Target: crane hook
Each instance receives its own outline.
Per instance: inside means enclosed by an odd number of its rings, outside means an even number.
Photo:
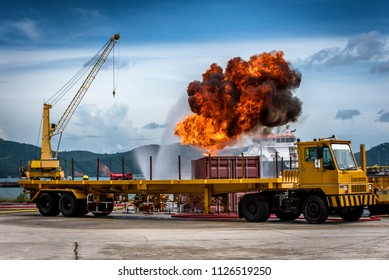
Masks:
[[[116,94],[114,89],[113,92],[113,97],[115,97],[115,93]]]

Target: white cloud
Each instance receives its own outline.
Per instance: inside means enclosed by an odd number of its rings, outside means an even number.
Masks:
[[[7,139],[7,136],[5,132],[0,128],[0,139]]]
[[[82,104],[75,113],[71,123],[65,130],[62,142],[61,149],[71,150],[74,149],[82,149],[109,153],[113,152],[129,150],[137,146],[150,143],[150,139],[140,130],[134,127],[128,116],[129,106],[126,104],[116,102],[106,110],[100,109],[96,104]]]
[[[6,41],[10,41],[20,38],[18,37],[23,37],[28,39],[32,41],[39,39],[42,35],[39,27],[39,23],[35,20],[27,18],[19,20],[3,20],[0,25],[0,41],[2,40]]]
[[[345,50],[348,45],[350,55],[374,62],[381,61],[386,53],[387,44],[380,52],[382,40],[373,34],[364,39],[379,43],[375,49],[376,56],[362,48],[361,44],[348,42],[346,38],[307,38],[264,41],[203,43],[203,44],[178,44],[140,45],[132,46],[130,41],[125,47],[121,41],[119,63],[127,65],[119,70],[119,81],[115,98],[112,97],[112,69],[107,61],[105,66],[97,76],[65,131],[60,148],[65,150],[85,149],[97,152],[127,150],[142,144],[178,142],[173,133],[176,122],[181,120],[185,114],[190,114],[186,99],[186,91],[188,84],[194,80],[201,80],[201,76],[214,61],[224,68],[229,59],[239,55],[246,60],[252,55],[266,51],[283,50],[286,58],[297,69],[313,54],[318,54],[320,50],[336,48]],[[389,81],[380,75],[372,75],[367,71],[355,71],[366,65],[345,64],[342,68],[329,67],[325,62],[329,56],[321,60],[318,68],[316,62],[309,68],[301,67],[302,79],[300,88],[296,90],[296,94],[303,103],[303,115],[294,126],[299,137],[304,140],[340,133],[346,138],[353,138],[376,144],[386,141],[387,123],[377,122],[377,111],[387,104],[387,90]],[[11,140],[35,144],[39,128],[43,100],[47,99],[72,77],[97,50],[99,46],[91,49],[69,49],[65,50],[49,49],[38,51],[16,51],[5,48],[0,55],[1,89],[0,120],[8,120],[0,123],[1,132]],[[342,123],[333,119],[337,112],[345,108],[358,108],[361,114],[358,118],[358,124]],[[58,121],[76,90],[52,109],[52,121]],[[167,123],[166,129],[141,129],[149,123]],[[376,137],[369,137],[366,133],[368,129]]]
[[[337,66],[346,65],[356,63],[371,63],[371,72],[384,72],[389,69],[387,66],[389,54],[389,46],[387,37],[377,32],[373,31],[372,32],[361,34],[350,38],[344,47],[331,47],[319,50],[319,51],[309,56],[304,62],[308,66],[316,65]]]

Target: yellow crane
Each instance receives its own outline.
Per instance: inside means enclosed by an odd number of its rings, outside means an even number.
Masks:
[[[58,147],[54,158],[52,153],[51,142],[52,137],[59,134],[61,139],[62,133],[69,122],[72,116],[104,63],[110,53],[120,38],[120,34],[116,34],[109,39],[107,43],[103,46],[101,54],[97,59],[93,67],[85,80],[72,100],[57,124],[50,123],[50,109],[52,108],[52,104],[48,103],[44,103],[43,107],[42,126],[42,134],[41,157],[39,160],[33,160],[28,162],[28,169],[26,173],[26,178],[37,179],[41,178],[60,179],[64,177],[64,173],[60,166],[58,158]]]

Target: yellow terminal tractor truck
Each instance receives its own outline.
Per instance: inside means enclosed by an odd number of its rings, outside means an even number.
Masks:
[[[305,142],[297,142],[298,152],[298,170],[284,170],[281,177],[277,175],[273,178],[247,177],[242,171],[239,178],[217,178],[153,180],[69,180],[57,179],[45,180],[23,179],[18,182],[30,196],[31,201],[36,203],[41,214],[45,216],[55,216],[61,213],[65,216],[82,216],[89,212],[97,216],[104,216],[110,214],[114,207],[114,201],[126,200],[129,194],[160,196],[162,194],[174,194],[201,195],[204,199],[204,213],[210,213],[212,198],[233,193],[244,193],[238,204],[239,217],[251,222],[265,222],[273,213],[282,221],[294,220],[302,214],[307,222],[313,224],[324,223],[329,215],[339,215],[344,221],[357,221],[362,216],[365,206],[372,206],[378,202],[366,175],[365,147],[361,144],[361,167],[358,166],[350,146],[350,141],[340,140],[332,137]],[[242,163],[241,170],[248,170]]]
[[[309,142],[297,142],[298,150],[298,170],[284,170],[280,187],[266,190],[256,193],[247,194],[241,198],[239,205],[239,215],[249,221],[256,222],[266,221],[273,212],[280,220],[294,220],[302,214],[309,223],[323,223],[327,218],[329,214],[336,214],[346,221],[357,221],[363,214],[364,206],[376,205],[377,200],[373,192],[373,188],[366,175],[365,147],[361,144],[361,169],[357,164],[350,145],[350,141],[340,140],[333,137]]]

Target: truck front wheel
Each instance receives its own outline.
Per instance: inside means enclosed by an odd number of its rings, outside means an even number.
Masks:
[[[263,222],[267,220],[270,216],[270,211],[269,202],[266,198],[261,198],[257,195],[253,194],[248,194],[243,197],[240,204],[240,210],[241,216],[247,220],[249,222]]]
[[[327,205],[323,199],[319,196],[315,195],[310,195],[312,196],[307,197],[304,203],[303,207],[303,211],[304,217],[308,223],[313,224],[319,224],[323,223],[327,220],[328,216],[328,209]]]

